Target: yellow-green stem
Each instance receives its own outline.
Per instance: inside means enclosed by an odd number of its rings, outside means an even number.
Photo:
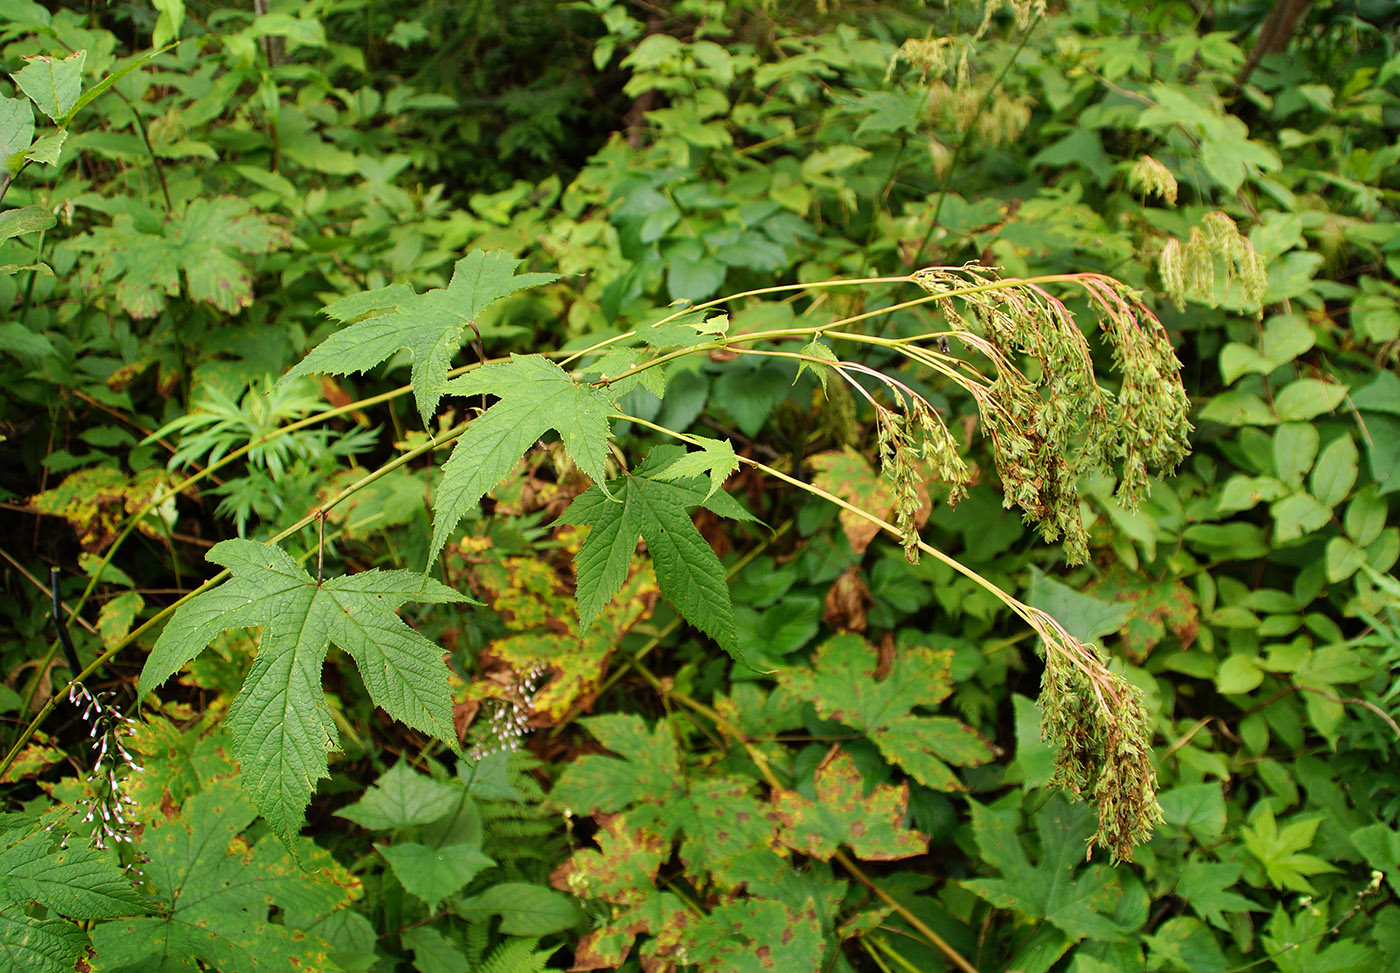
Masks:
[[[225,569],[157,613],[125,637],[108,648],[79,673],[75,674],[64,689],[53,694],[25,728],[0,763],[0,778],[6,772],[35,731],[39,728],[70,686],[88,677],[124,648],[134,642],[184,604],[223,581],[231,574]],[[418,457],[456,439],[467,427],[463,423],[434,440],[407,451],[392,461],[350,484],[297,522],[271,538],[267,543],[275,544],[314,522],[325,512],[383,476]]]

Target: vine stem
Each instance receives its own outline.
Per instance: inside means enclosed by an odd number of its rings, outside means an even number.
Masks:
[[[916,544],[921,552],[928,554],[958,572],[994,595],[1039,632],[1043,624],[1042,613],[1026,605],[982,575],[919,538]],[[804,490],[864,519],[897,539],[902,539],[903,535],[897,526],[813,484],[805,482],[759,461],[743,456],[736,456],[739,461],[789,485]],[[695,446],[702,447],[701,443],[694,437],[631,415],[619,413],[611,417],[631,422]]]
[[[117,654],[163,621],[180,607],[228,578],[232,572],[224,569],[198,587],[159,611],[139,627],[109,647],[84,669],[74,675],[64,690],[53,694],[25,728],[0,763],[0,779],[5,774],[27,742],[44,722],[60,700],[64,698],[69,687],[84,680]],[[407,451],[379,468],[350,484],[295,523],[268,540],[267,545],[275,544],[324,517],[324,513],[394,470],[429,452],[455,440],[467,429],[467,423],[462,423],[438,437]]]
[[[412,385],[404,385],[392,390],[319,412],[261,435],[158,494],[142,508],[128,517],[90,575],[88,583],[69,609],[70,614],[76,616],[87,603],[100,580],[103,573],[125,541],[143,519],[165,502],[206,479],[216,479],[213,474],[269,442],[308,427],[402,397],[412,390]],[[453,377],[500,359],[476,362],[448,371],[447,378]],[[56,639],[51,643],[42,663],[45,667],[60,648]],[[38,684],[34,681],[25,699],[26,710]],[[311,521],[306,520],[298,526],[304,526]]]
[[[769,786],[775,791],[784,789],[765,754],[754,745],[741,730],[716,710],[667,684],[640,662],[635,662],[633,668],[665,699],[671,699],[711,721],[719,731],[742,746]],[[931,945],[941,952],[964,973],[980,972],[944,939],[909,909],[872,881],[850,856],[838,847],[832,856],[847,872],[899,915]]]

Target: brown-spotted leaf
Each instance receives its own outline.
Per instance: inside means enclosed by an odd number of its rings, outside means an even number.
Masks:
[[[904,827],[909,795],[908,785],[879,785],[868,795],[864,794],[864,781],[852,758],[842,750],[815,773],[816,801],[810,800],[796,791],[776,791],[773,800],[774,811],[780,823],[779,839],[794,850],[825,861],[842,845],[850,846],[858,858],[869,860],[896,860],[926,853],[929,838],[915,830]]]
[[[1200,624],[1199,612],[1191,589],[1179,580],[1158,581],[1148,578],[1141,578],[1121,569],[1112,569],[1087,591],[1104,600],[1129,604],[1131,609],[1121,624],[1122,649],[1134,663],[1141,664],[1156,647],[1170,635],[1179,640],[1181,648],[1186,648],[1195,640]]]
[[[168,482],[162,470],[148,470],[129,478],[116,468],[104,466],[75,471],[56,487],[33,496],[30,501],[39,513],[64,517],[78,534],[80,544],[88,551],[101,551],[113,540],[126,516],[143,511],[166,488]],[[149,537],[163,536],[151,515],[138,523],[138,528]]]
[[[808,458],[808,463],[815,472],[813,484],[864,510],[882,518],[887,518],[893,509],[894,495],[892,484],[872,468],[869,462],[852,448],[824,452]],[[881,531],[879,527],[844,509],[840,515],[840,523],[855,553],[861,554]]]
[[[825,968],[823,958],[826,945],[814,902],[810,898],[800,909],[779,900],[750,898],[735,901],[717,908],[697,924],[691,935],[692,942],[687,949],[687,958],[703,970],[722,970],[726,973],[816,973]]]
[[[762,882],[776,882],[791,866],[779,853],[781,847],[777,835],[777,824],[771,808],[752,795],[753,783],[733,776],[695,781],[684,801],[676,802],[668,811],[668,819],[684,832],[679,856],[688,874],[698,881],[711,882],[731,891],[741,885]]]
[[[864,733],[890,762],[896,764],[925,786],[943,790],[963,789],[949,765],[974,766],[993,757],[991,746],[970,727],[947,716],[915,714],[916,708],[936,705],[950,694],[952,686],[949,670],[952,651],[917,647],[896,649],[887,677],[875,679],[878,657],[866,642],[856,635],[841,635],[828,640],[814,652],[811,669],[786,668],[778,673],[779,684],[797,697],[810,701],[821,717],[841,722]]]
[[[580,636],[571,588],[548,562],[532,557],[513,557],[480,566],[473,576],[478,590],[505,620],[512,633],[490,642],[479,656],[483,675],[471,686],[473,698],[501,698],[521,707],[534,727],[555,725],[574,709],[589,704],[605,677],[612,652],[632,626],[649,616],[659,591],[653,573],[645,559],[634,558],[630,575],[618,595],[603,611],[597,621]],[[520,675],[538,673],[535,690],[522,694]]]
[[[633,826],[625,814],[602,814],[597,819],[601,830],[593,837],[599,847],[580,850],[550,875],[550,885],[581,898],[599,899],[621,906],[636,906],[651,895],[662,860],[670,856],[671,842],[647,826]]]
[[[675,970],[676,966],[669,960],[685,935],[693,916],[682,899],[670,892],[657,892],[627,911],[621,911],[605,925],[583,937],[575,947],[573,971],[617,968],[629,957],[635,938],[645,935],[651,936],[639,949],[642,970],[652,973]]]

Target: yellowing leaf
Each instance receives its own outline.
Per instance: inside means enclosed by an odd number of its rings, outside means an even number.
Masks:
[[[896,860],[922,854],[928,849],[928,837],[904,827],[909,795],[909,786],[877,785],[869,795],[865,794],[864,779],[851,757],[842,751],[817,770],[814,784],[817,800],[810,800],[796,791],[776,791],[773,800],[774,813],[781,826],[778,835],[781,842],[796,851],[824,861],[830,859],[840,845],[849,845],[859,858],[870,860]]]
[[[886,757],[927,787],[943,790],[964,789],[948,765],[977,765],[992,757],[990,746],[969,727],[951,717],[914,714],[914,708],[936,705],[952,691],[949,669],[951,652],[918,647],[898,649],[888,675],[879,681],[874,678],[877,660],[872,649],[859,636],[845,635],[830,639],[814,652],[812,670],[789,668],[778,672],[779,683],[799,698],[810,700],[823,718],[841,722],[864,732]]]
[[[810,457],[808,462],[815,472],[813,484],[866,511],[883,518],[888,516],[894,505],[894,493],[892,483],[874,471],[868,461],[849,446],[841,451],[829,451]],[[849,511],[841,510],[840,524],[855,553],[861,555],[880,532],[881,528]]]

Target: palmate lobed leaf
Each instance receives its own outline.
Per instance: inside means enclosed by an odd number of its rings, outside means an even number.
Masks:
[[[190,300],[207,303],[231,315],[252,305],[252,276],[235,254],[261,254],[288,246],[289,234],[242,199],[223,196],[195,199],[169,218],[162,218],[153,207],[136,206],[115,218],[111,226],[94,228],[78,245],[94,253],[90,271],[112,287],[118,303],[135,319],[154,317],[165,307],[165,298],[179,294],[182,273]]]
[[[653,449],[644,462],[628,475],[607,485],[618,499],[609,498],[598,484],[576,499],[559,521],[591,528],[575,559],[578,585],[578,614],[583,625],[587,627],[622,588],[639,537],[647,543],[661,593],[692,624],[711,637],[730,655],[744,662],[739,646],[733,610],[723,565],[693,524],[690,511],[699,505],[730,519],[755,520],[731,496],[721,491],[707,495],[699,478],[667,482],[657,476],[684,454],[680,447],[663,446]]]
[[[468,425],[443,469],[434,505],[434,528],[429,561],[435,558],[464,514],[513,470],[520,457],[549,429],[557,430],[571,458],[596,484],[604,481],[612,404],[596,388],[576,382],[558,366],[539,355],[512,355],[509,362],[487,364],[439,387],[442,393],[466,396],[492,393],[500,399]]]
[[[1121,939],[1124,931],[1111,914],[1123,888],[1111,869],[1102,864],[1084,865],[1087,842],[1094,829],[1091,812],[1082,805],[1069,805],[1057,796],[1035,816],[1041,855],[1033,862],[1021,844],[1019,814],[1014,808],[995,808],[972,803],[972,831],[984,860],[1002,873],[1000,878],[970,879],[961,885],[999,908],[1013,909],[1033,921],[1048,920],[1073,940],[1113,941]]]
[[[413,358],[411,379],[415,400],[425,427],[443,394],[450,362],[460,346],[464,330],[492,303],[519,290],[552,282],[558,275],[538,273],[514,274],[520,260],[504,251],[474,251],[456,263],[449,285],[419,294],[402,284],[347,297],[324,308],[326,315],[351,324],[322,342],[285,376],[284,380],[311,373],[347,374],[366,371],[405,348]],[[523,449],[508,460],[513,465]]]
[[[877,785],[867,796],[863,778],[853,759],[844,750],[839,752],[815,772],[814,778],[815,800],[810,800],[797,791],[776,791],[773,796],[773,812],[780,825],[779,840],[794,850],[824,861],[832,857],[840,845],[849,845],[858,857],[869,860],[895,860],[923,854],[928,848],[928,837],[903,825],[908,806],[909,785]]]
[[[273,969],[325,969],[328,964],[327,946],[316,938],[269,920],[270,907],[275,905],[285,913],[317,918],[344,907],[357,895],[360,884],[310,841],[298,841],[303,868],[277,839],[267,835],[251,848],[241,835],[255,819],[255,809],[233,779],[221,778],[187,800],[180,815],[169,821],[157,819],[142,839],[142,851],[149,859],[142,867],[149,893],[158,904],[157,915],[104,923],[95,928],[92,940],[105,971],[195,970],[198,962],[227,973]]]
[[[836,720],[862,731],[887,758],[925,786],[941,790],[962,790],[962,786],[948,765],[975,766],[993,757],[990,745],[971,728],[951,717],[916,715],[915,708],[935,705],[951,693],[950,651],[937,651],[924,647],[908,647],[897,650],[889,672],[883,679],[875,680],[876,656],[860,636],[840,635],[825,642],[814,652],[811,669],[786,668],[777,675],[781,685],[798,697],[809,701],[824,719]]]
[[[242,779],[259,810],[278,834],[289,840],[298,830],[317,780],[327,775],[327,752],[338,745],[338,736],[325,705],[320,674],[328,643],[333,642],[352,656],[374,702],[399,721],[457,747],[447,669],[439,647],[407,626],[394,612],[404,602],[459,603],[472,600],[425,576],[405,571],[371,571],[317,583],[281,549],[243,540],[225,540],[210,550],[208,559],[228,567],[234,576],[179,608],[162,633],[144,667],[137,689],[143,697],[201,652],[216,635],[228,628],[262,627],[259,654],[230,710],[228,725],[234,739],[234,755],[242,765]]]

